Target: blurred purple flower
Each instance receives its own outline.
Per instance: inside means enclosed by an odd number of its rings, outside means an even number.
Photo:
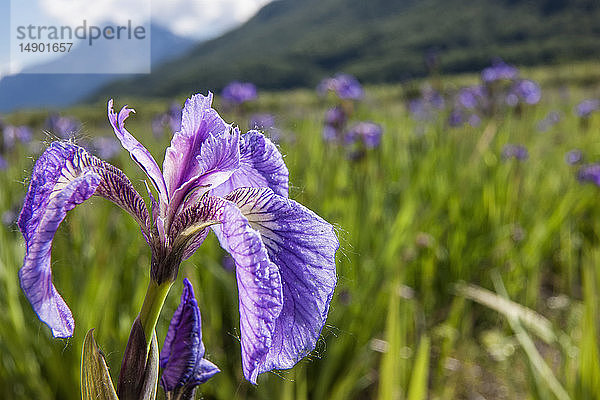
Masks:
[[[583,155],[582,151],[578,149],[574,149],[566,153],[565,158],[566,163],[570,165],[574,165],[580,163],[583,159]]]
[[[475,114],[471,114],[468,119],[467,121],[471,127],[476,127],[480,125],[481,123],[481,118],[479,115]]]
[[[181,129],[182,108],[176,103],[172,103],[167,112],[156,115],[152,120],[152,131],[155,137],[160,138],[164,133],[165,127],[169,126],[171,133],[177,132]]]
[[[274,115],[266,113],[256,113],[252,114],[249,120],[249,129],[265,130],[265,129],[275,127],[275,119]]]
[[[18,214],[18,210],[16,211],[11,209],[6,211],[2,213],[2,224],[7,227],[13,227],[13,226],[16,222]]]
[[[18,141],[22,143],[29,143],[33,136],[31,128],[27,126],[21,126],[5,125],[3,131],[3,138],[4,148],[8,149],[12,148],[15,144]]]
[[[556,111],[550,111],[546,116],[545,118],[538,122],[537,129],[542,132],[546,132],[553,126],[559,122],[561,118],[560,114]]]
[[[478,85],[460,89],[457,95],[457,100],[459,104],[463,107],[467,109],[473,109],[477,108],[481,104],[482,104],[486,96],[485,87]]]
[[[164,344],[160,354],[160,366],[163,370],[160,383],[168,398],[179,399],[191,399],[195,398],[194,394],[197,386],[204,383],[220,371],[216,365],[204,358],[205,352],[205,347],[202,341],[201,316],[191,283],[186,277],[183,281],[184,288],[181,297],[180,303],[171,320]]]
[[[592,164],[581,166],[578,172],[578,180],[581,182],[589,182],[593,183],[598,186],[600,186],[600,163],[596,163]]]
[[[324,95],[327,91],[332,91],[341,99],[359,100],[363,98],[364,94],[363,88],[355,77],[351,75],[342,73],[338,73],[334,77],[325,79],[318,85],[317,90],[319,94]]]
[[[75,135],[81,128],[81,122],[74,118],[61,116],[58,114],[51,114],[46,120],[45,125],[47,130],[58,137],[65,139],[68,139]]]
[[[511,144],[506,144],[502,150],[502,159],[506,161],[512,158],[522,161],[528,159],[529,155],[528,151],[525,147],[521,145]]]
[[[90,150],[96,155],[100,158],[105,159],[112,159],[120,152],[122,148],[119,142],[112,138],[106,137],[95,137],[92,141]]]
[[[347,122],[348,116],[345,111],[341,106],[337,106],[330,108],[326,111],[324,119],[323,138],[326,141],[332,141],[337,140],[341,138]]]
[[[503,80],[513,80],[517,78],[519,74],[519,70],[515,67],[506,63],[503,60],[499,59],[493,62],[491,66],[484,69],[481,74],[481,78],[483,82],[487,84],[498,81]]]
[[[415,120],[420,121],[424,121],[433,120],[437,114],[438,111],[442,110],[445,106],[445,102],[441,93],[434,89],[428,86],[422,89],[419,97],[410,99],[407,105],[409,111]]]
[[[451,127],[455,127],[462,126],[464,123],[464,116],[462,111],[454,109],[449,115],[448,119],[448,123]]]
[[[372,122],[364,121],[366,122],[360,122],[352,126],[347,133],[345,139],[346,144],[352,144],[359,142],[363,144],[365,148],[374,148],[379,146],[383,130],[381,126]]]
[[[587,99],[576,105],[575,112],[578,117],[585,118],[589,117],[592,113],[600,109],[600,100],[596,99]]]
[[[0,154],[0,170],[4,170],[8,168],[8,163],[4,157]]]
[[[222,91],[221,95],[223,100],[231,104],[237,105],[257,99],[257,90],[256,86],[252,83],[245,83],[237,81],[233,81],[228,84]]]
[[[516,106],[520,102],[531,105],[537,104],[541,98],[541,90],[539,86],[535,81],[523,79],[518,81],[511,87],[507,96],[507,103],[511,106]]]

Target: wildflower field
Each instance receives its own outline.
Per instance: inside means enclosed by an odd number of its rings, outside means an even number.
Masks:
[[[259,92],[258,99],[233,108],[217,95],[213,105],[223,118],[246,132],[257,115],[271,116],[263,131],[278,145],[290,173],[290,196],[334,225],[341,245],[336,255],[337,283],[326,322],[316,348],[292,369],[262,374],[256,387],[245,380],[242,370],[237,286],[231,262],[214,235],[181,267],[156,328],[161,344],[181,295],[183,277],[192,282],[202,315],[202,333],[207,358],[222,371],[199,388],[198,398],[213,399],[600,399],[600,167],[600,111],[583,112],[576,106],[600,96],[600,64],[584,64],[521,70],[518,75],[538,84],[542,94],[537,100],[491,106],[475,120],[456,104],[460,89],[478,84],[482,75],[438,76],[399,85],[366,87],[361,101],[341,101],[330,93],[320,96],[313,90]],[[8,141],[5,128],[0,175],[0,398],[79,399],[81,350],[86,332],[92,328],[114,378],[117,374],[133,321],[139,312],[149,279],[150,252],[135,220],[101,197],[94,197],[70,212],[54,238],[52,253],[53,281],[74,314],[75,332],[71,339],[56,339],[37,317],[19,286],[18,271],[23,262],[25,245],[16,223],[34,163],[49,142],[59,137],[57,120],[67,116],[80,122],[68,135],[74,142],[90,144],[90,150],[126,172],[139,192],[145,194],[144,175],[125,150],[110,145],[115,136],[106,116],[106,102],[70,108],[50,117],[47,110],[23,111],[2,116],[6,126],[31,128],[32,138]],[[114,99],[137,110],[127,119],[128,127],[162,165],[162,156],[173,132],[163,113],[175,102],[181,106],[190,93],[206,93],[211,88],[192,88],[176,99]],[[328,110],[343,106],[349,127],[356,126],[351,141],[331,134]],[[373,122],[381,132],[379,140],[368,140],[361,121]]]

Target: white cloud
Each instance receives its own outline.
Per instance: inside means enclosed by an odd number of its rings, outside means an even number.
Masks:
[[[216,36],[221,33],[247,20],[263,6],[273,0],[161,0],[97,0],[93,1],[71,0],[39,0],[42,9],[49,15],[61,22],[67,24],[80,24],[84,15],[89,24],[98,24],[108,21],[124,24],[130,19],[134,20],[144,15],[151,2],[152,21],[168,28],[178,34],[202,39]]]

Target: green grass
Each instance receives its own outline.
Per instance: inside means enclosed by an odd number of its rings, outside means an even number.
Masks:
[[[256,388],[244,381],[241,369],[237,292],[234,275],[221,266],[224,253],[212,236],[191,259],[183,263],[156,330],[161,344],[182,289],[181,279],[188,276],[195,288],[202,315],[207,356],[223,370],[199,390],[205,399],[453,399],[468,398],[545,399],[564,394],[572,399],[600,398],[598,292],[600,285],[600,188],[577,182],[574,168],[564,162],[564,154],[575,147],[583,150],[587,161],[600,161],[600,113],[583,126],[571,112],[577,101],[599,94],[598,76],[590,64],[573,67],[573,76],[565,69],[536,69],[524,73],[543,82],[544,96],[540,105],[485,121],[480,127],[449,128],[440,120],[420,128],[405,112],[401,86],[368,87],[366,100],[357,106],[354,118],[374,120],[385,128],[381,146],[356,163],[348,160],[342,148],[322,143],[321,122],[328,102],[307,91],[265,94],[242,114],[224,114],[225,119],[244,125],[250,111],[273,111],[285,135],[280,146],[290,171],[291,196],[335,225],[342,245],[337,255],[338,283],[327,322],[316,349],[292,370],[263,374]],[[19,288],[17,274],[24,252],[23,240],[15,226],[0,226],[0,398],[78,399],[81,350],[86,332],[93,327],[115,380],[133,319],[139,311],[148,280],[150,251],[132,218],[102,198],[93,198],[70,213],[55,237],[52,257],[54,282],[74,313],[76,326],[72,340],[53,339],[48,328],[39,321]],[[0,211],[19,209],[33,163],[29,150],[21,146],[9,154],[10,169],[0,172]],[[127,126],[161,162],[169,138],[155,139],[150,132],[150,119],[169,102],[128,100],[137,111]],[[69,110],[85,122],[81,136],[111,135],[103,104]],[[499,155],[505,143],[523,143],[530,150],[529,160],[503,162]],[[124,151],[112,162],[124,170],[143,194],[142,173]],[[45,112],[36,110],[7,116],[8,122],[33,124],[40,139]],[[551,110],[561,111],[563,119],[547,133],[538,132],[535,125]],[[447,88],[474,78],[467,76],[441,80]]]

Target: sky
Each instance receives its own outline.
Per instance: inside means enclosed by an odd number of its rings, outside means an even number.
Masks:
[[[131,16],[139,15],[139,9],[149,9],[151,22],[162,26],[179,35],[201,40],[213,38],[246,21],[263,6],[273,0],[93,0],[0,0],[0,78],[10,70],[10,37],[14,32],[15,21],[31,19],[35,21],[48,21],[44,23],[75,26],[80,25],[83,14],[89,24],[101,24],[111,20],[117,23],[126,23]],[[37,62],[27,58],[20,59],[13,54],[13,70],[17,70],[28,64]],[[54,55],[41,56],[46,59]]]

